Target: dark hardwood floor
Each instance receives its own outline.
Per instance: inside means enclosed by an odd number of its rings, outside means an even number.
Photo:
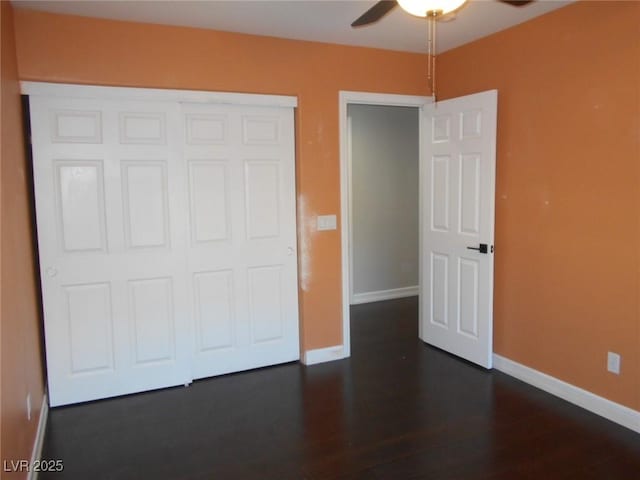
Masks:
[[[259,480],[452,479],[555,480],[640,479],[640,435],[500,373],[485,371],[423,344],[417,338],[417,300],[411,298],[352,307],[352,358],[308,367],[294,363],[195,382],[191,387],[170,389],[51,410],[42,458],[64,460],[64,473],[40,474],[41,479],[223,479]]]

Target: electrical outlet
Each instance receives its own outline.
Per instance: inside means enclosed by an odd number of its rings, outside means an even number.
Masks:
[[[607,370],[612,373],[616,374],[620,374],[621,357],[619,354],[612,352],[608,352],[607,359]]]
[[[26,398],[27,420],[28,419],[30,422],[31,418],[31,398],[30,393],[29,393]]]

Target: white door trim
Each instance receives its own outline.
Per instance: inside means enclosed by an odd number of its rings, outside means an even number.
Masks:
[[[32,449],[31,460],[30,465],[35,465],[35,461],[42,461],[42,453],[47,422],[49,411],[49,405],[47,392],[45,387],[45,391],[43,395],[37,429]],[[27,480],[37,480],[38,474],[38,470],[34,469],[29,469]]]
[[[433,102],[433,97],[349,91],[339,91],[339,120],[340,154],[341,236],[342,293],[343,347],[344,358],[350,356],[350,316],[349,309],[350,305],[351,277],[350,273],[352,256],[351,247],[351,195],[350,191],[351,177],[351,164],[349,142],[349,124],[347,114],[347,105],[352,104],[417,107],[421,109],[426,104]],[[422,115],[419,115],[419,122],[422,122]],[[420,156],[422,156],[422,148],[420,148]]]
[[[170,101],[198,103],[243,105],[252,106],[297,107],[297,97],[293,96],[271,95],[239,93],[168,89],[161,89],[109,86],[100,86],[21,81],[21,94],[36,96],[109,99],[115,100]]]

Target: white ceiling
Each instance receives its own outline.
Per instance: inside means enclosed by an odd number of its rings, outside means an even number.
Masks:
[[[376,1],[291,0],[287,1],[262,0],[256,1],[178,1],[130,0],[126,1],[81,0],[68,1],[12,0],[14,6],[51,12],[121,20],[193,27],[287,38],[415,52],[426,52],[426,28],[424,19],[413,17],[397,7],[378,23],[356,29],[350,28],[350,23],[372,6]],[[569,4],[575,0],[539,0],[522,7],[515,7],[492,0],[472,0],[460,10],[453,21],[438,23],[437,51],[442,52],[496,32]]]

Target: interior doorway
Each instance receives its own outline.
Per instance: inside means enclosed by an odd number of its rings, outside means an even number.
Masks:
[[[419,182],[420,138],[422,111],[424,105],[433,101],[430,97],[352,92],[340,92],[342,260],[343,314],[343,347],[346,355],[350,355],[350,305],[401,297],[417,295],[419,290]]]
[[[352,104],[347,107],[350,177],[350,269],[350,305],[366,303],[419,295],[419,153],[420,141],[419,120],[420,112],[418,107]]]
[[[437,107],[430,98],[344,92],[340,93],[342,254],[343,323],[343,350],[346,357],[350,354],[350,327],[351,245],[349,232],[353,225],[351,211],[352,202],[348,111],[351,104],[380,105],[417,107],[419,111],[420,153],[419,158],[419,277],[420,299],[418,336],[421,340],[486,368],[492,367],[493,301],[493,262],[497,117],[497,90],[491,90],[437,102]]]

